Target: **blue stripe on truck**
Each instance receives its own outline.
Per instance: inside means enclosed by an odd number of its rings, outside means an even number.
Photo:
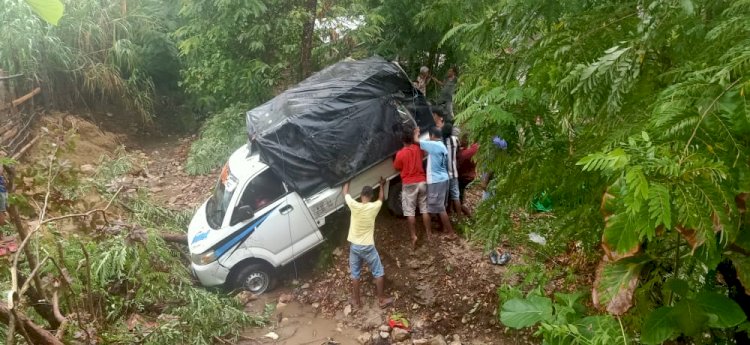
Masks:
[[[246,227],[234,235],[231,239],[220,246],[215,250],[215,255],[217,259],[219,258],[233,247],[246,239],[276,210],[278,206],[273,209],[251,223]]]

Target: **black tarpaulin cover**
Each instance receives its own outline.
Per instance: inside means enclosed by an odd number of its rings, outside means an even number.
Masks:
[[[247,127],[249,136],[260,153],[261,160],[268,165],[290,186],[304,196],[308,196],[324,188],[338,185],[370,167],[395,154],[401,147],[401,135],[404,124],[414,121],[411,114],[417,114],[416,119],[419,126],[423,129],[433,124],[429,109],[422,95],[414,89],[409,79],[398,66],[379,57],[373,57],[363,60],[346,60],[328,67],[310,77],[264,104],[247,112]]]

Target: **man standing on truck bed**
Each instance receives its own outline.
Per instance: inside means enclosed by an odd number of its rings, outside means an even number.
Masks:
[[[363,186],[360,197],[361,202],[357,202],[349,194],[349,182],[345,183],[342,191],[345,196],[345,201],[351,211],[350,225],[347,240],[351,243],[350,248],[349,261],[352,280],[352,303],[356,307],[361,306],[359,283],[362,263],[366,263],[375,279],[376,290],[379,306],[383,308],[391,304],[394,300],[384,295],[384,270],[378,253],[374,244],[374,226],[376,217],[381,207],[384,196],[384,179],[380,177],[379,199],[373,202],[373,189],[369,186]]]
[[[444,231],[452,238],[458,237],[455,232],[450,223],[449,217],[446,211],[445,203],[448,193],[449,184],[448,165],[448,152],[446,147],[442,141],[442,130],[437,127],[432,127],[429,132],[429,141],[419,141],[419,129],[415,130],[413,139],[415,143],[419,143],[421,149],[428,153],[427,172],[427,208],[429,213],[435,214],[439,215]]]
[[[414,136],[414,131],[418,131],[418,128],[407,128],[403,134],[402,139],[404,146],[396,155],[393,165],[395,169],[399,171],[402,183],[402,193],[401,197],[403,214],[407,219],[411,237],[412,250],[416,247],[416,243],[418,238],[416,234],[416,209],[418,207],[421,214],[426,235],[428,239],[431,235],[430,224],[430,216],[427,209],[427,195],[426,176],[423,167],[423,153],[419,145],[415,144],[413,140]]]

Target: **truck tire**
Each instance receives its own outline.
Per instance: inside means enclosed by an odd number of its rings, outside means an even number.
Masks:
[[[402,184],[400,181],[390,185],[387,202],[389,212],[394,216],[403,217],[403,213],[401,197]]]
[[[233,284],[236,289],[247,291],[257,295],[272,290],[275,284],[275,279],[273,270],[266,265],[259,263],[253,263],[245,266],[240,269],[237,274]]]

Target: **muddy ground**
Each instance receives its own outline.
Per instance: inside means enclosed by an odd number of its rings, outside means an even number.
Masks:
[[[381,310],[376,304],[371,276],[367,272],[362,285],[365,307],[349,312],[348,246],[345,240],[348,227],[348,211],[342,210],[331,216],[323,230],[328,241],[324,248],[309,254],[283,270],[281,282],[275,291],[247,305],[251,310],[260,308],[267,303],[277,303],[282,296],[290,303],[278,308],[270,326],[262,329],[250,330],[243,344],[265,343],[302,344],[299,334],[307,334],[308,341],[330,338],[342,344],[361,343],[365,336],[374,333],[379,336],[380,328],[391,314],[401,314],[411,322],[411,339],[431,339],[442,334],[449,342],[456,336],[465,344],[515,344],[527,342],[528,334],[505,330],[498,322],[497,311],[498,299],[496,290],[502,281],[506,267],[491,265],[483,249],[461,239],[451,241],[438,234],[430,243],[421,239],[417,251],[410,250],[405,219],[391,216],[384,207],[376,221],[376,245],[381,255],[386,273],[386,292],[396,300],[391,307]],[[168,137],[162,142],[151,141],[148,145],[137,147],[146,158],[149,174],[158,177],[152,181],[150,187],[153,197],[172,209],[194,209],[208,197],[215,182],[214,175],[190,176],[184,173],[184,165],[193,137]],[[479,200],[479,191],[471,188],[469,199],[472,204]],[[262,336],[272,331],[279,335],[278,341]]]

